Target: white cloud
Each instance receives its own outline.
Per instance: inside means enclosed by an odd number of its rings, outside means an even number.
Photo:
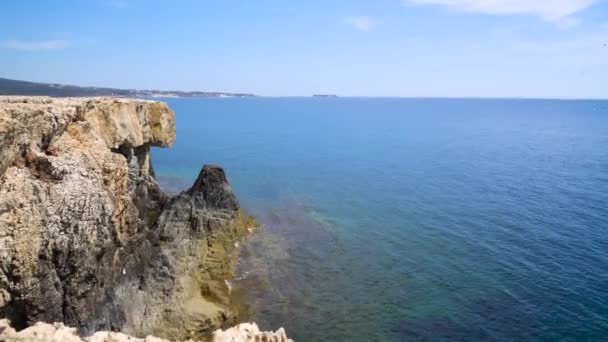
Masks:
[[[18,50],[30,51],[49,50],[58,50],[66,48],[68,46],[68,42],[64,40],[32,41],[9,40],[7,41],[0,42],[0,47]]]
[[[544,21],[557,22],[566,20],[571,24],[574,22],[572,16],[590,7],[600,0],[405,0],[405,4],[439,5],[446,6],[453,9],[463,11],[499,15],[526,14],[541,17]]]
[[[369,31],[375,24],[374,20],[370,17],[366,16],[351,16],[346,18],[345,19],[346,23],[361,31]]]

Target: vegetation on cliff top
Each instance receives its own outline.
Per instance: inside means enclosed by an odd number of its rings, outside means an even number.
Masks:
[[[17,95],[40,96],[63,97],[81,97],[106,96],[147,98],[154,97],[253,97],[257,95],[246,93],[208,92],[200,91],[182,91],[172,90],[168,91],[160,90],[147,90],[125,89],[101,87],[86,87],[49,83],[40,83],[0,78],[0,95]]]

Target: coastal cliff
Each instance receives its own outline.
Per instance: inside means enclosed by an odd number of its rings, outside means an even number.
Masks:
[[[39,322],[61,322],[78,329],[80,335],[85,336],[101,330],[116,331],[140,337],[150,334],[169,339],[196,339],[210,336],[214,330],[235,325],[237,317],[224,282],[231,275],[236,244],[256,223],[243,214],[223,170],[217,166],[205,165],[191,188],[173,197],[166,195],[155,181],[150,156],[150,147],[169,147],[175,140],[174,114],[164,103],[140,100],[27,97],[0,97],[0,318],[7,318],[18,331]]]

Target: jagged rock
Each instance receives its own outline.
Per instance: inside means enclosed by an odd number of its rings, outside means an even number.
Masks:
[[[53,325],[39,322],[32,326],[18,332],[10,326],[9,321],[3,318],[0,322],[0,341],[16,342],[21,341],[37,341],[60,342],[80,342],[82,341],[76,333],[76,329],[67,327],[60,323],[52,324]]]
[[[220,330],[215,331],[213,335],[213,342],[229,342],[252,341],[275,342],[293,342],[293,340],[287,338],[284,328],[280,328],[276,332],[260,331],[256,323],[243,323],[228,329],[226,331]]]
[[[103,331],[97,332],[91,336],[82,338],[77,333],[77,329],[68,327],[61,323],[57,323],[51,324],[39,322],[29,327],[18,332],[10,326],[10,322],[4,318],[0,322],[0,341],[17,342],[27,342],[31,341],[48,342],[169,342],[163,339],[152,336],[147,336],[143,338],[132,337],[122,333]]]
[[[164,194],[154,179],[150,156],[150,146],[167,147],[175,140],[174,114],[166,105],[160,102],[136,100],[28,97],[0,97],[0,317],[9,318],[19,330],[40,321],[59,322],[76,327],[81,334],[90,334],[99,330],[121,331],[136,336],[154,335],[179,339],[208,335],[217,328],[224,328],[237,322],[223,280],[231,274],[230,256],[234,249],[234,242],[249,228],[222,169],[210,166],[204,167],[192,188],[172,198]]]
[[[77,335],[75,328],[70,328],[61,323],[49,324],[39,322],[32,326],[18,332],[10,326],[10,322],[5,319],[0,319],[0,341],[17,342],[35,341],[46,342],[170,342],[167,340],[149,335],[144,338],[133,337],[122,333],[103,331],[97,332],[91,336],[82,338]],[[244,323],[224,331],[219,330],[214,333],[211,339],[212,342],[250,342],[254,341],[275,342],[294,342],[288,339],[283,328],[281,328],[275,332],[262,332],[255,323]]]
[[[236,210],[240,207],[238,201],[232,191],[224,171],[221,167],[213,165],[205,165],[194,184],[188,192],[191,195],[196,195],[195,198],[208,207],[214,209],[229,209]]]

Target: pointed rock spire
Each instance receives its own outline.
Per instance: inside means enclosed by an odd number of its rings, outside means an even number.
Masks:
[[[240,207],[237,199],[232,190],[229,182],[222,167],[214,165],[204,165],[197,179],[188,192],[193,196],[202,197],[207,207],[210,208],[236,210]]]

